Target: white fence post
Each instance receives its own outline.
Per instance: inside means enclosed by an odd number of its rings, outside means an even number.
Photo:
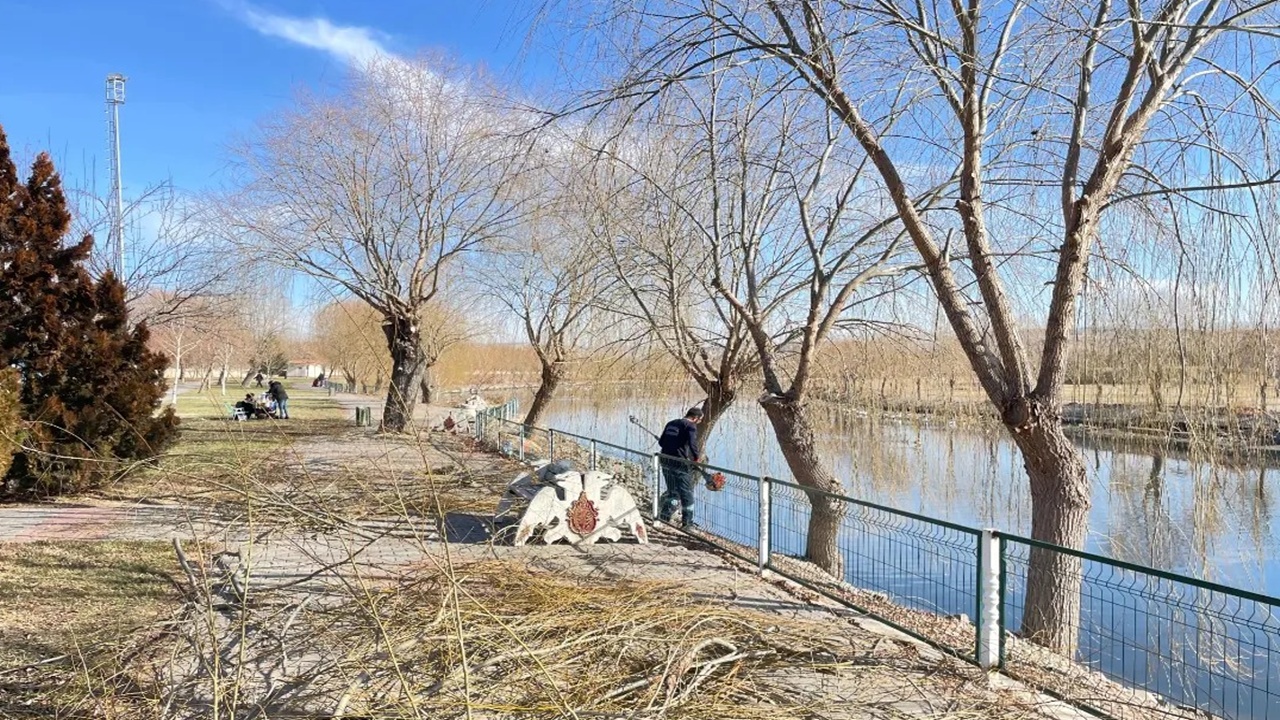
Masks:
[[[656,520],[659,516],[660,509],[659,505],[660,501],[660,489],[662,481],[661,477],[659,455],[655,453],[652,457],[653,484],[651,493],[652,497],[651,502],[651,509],[652,517]]]
[[[518,455],[520,462],[525,462],[525,448],[527,437],[527,429],[523,424],[519,424],[519,431],[517,434],[519,444]]]
[[[593,471],[599,470],[598,469],[597,446],[596,441],[593,437],[590,441],[590,461],[589,469]]]
[[[767,477],[761,475],[758,480],[759,503],[758,550],[758,570],[763,574],[769,562],[770,553],[771,497],[770,487]]]
[[[983,529],[979,538],[979,582],[978,593],[979,611],[977,619],[977,659],[981,668],[990,669],[999,666],[999,652],[1002,629],[1001,616],[1001,602],[999,582],[1000,555],[1000,543],[993,529]]]
[[[548,430],[548,444],[547,459],[549,463],[555,460],[555,433],[554,429],[550,428]]]

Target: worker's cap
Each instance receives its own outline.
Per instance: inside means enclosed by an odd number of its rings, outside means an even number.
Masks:
[[[693,407],[688,410],[685,417],[692,418],[701,418],[704,414],[702,409],[698,407]]]

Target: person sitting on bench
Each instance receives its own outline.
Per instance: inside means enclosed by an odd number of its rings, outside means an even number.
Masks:
[[[246,420],[254,416],[255,403],[253,393],[246,394],[245,399],[236,403],[234,407],[237,414],[243,414]]]

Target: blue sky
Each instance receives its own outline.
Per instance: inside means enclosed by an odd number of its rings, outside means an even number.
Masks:
[[[70,185],[87,185],[96,178],[99,193],[106,193],[106,134],[103,98],[105,76],[116,71],[128,76],[127,97],[121,120],[126,195],[170,178],[179,189],[193,191],[218,186],[229,143],[252,129],[256,120],[289,103],[296,88],[332,86],[341,81],[351,64],[375,52],[410,55],[426,50],[443,51],[465,63],[483,65],[506,76],[538,80],[539,67],[522,52],[531,2],[519,0],[365,0],[275,0],[251,3],[229,0],[0,0],[0,22],[6,29],[0,51],[0,119],[18,156],[24,160],[40,150],[50,149]]]

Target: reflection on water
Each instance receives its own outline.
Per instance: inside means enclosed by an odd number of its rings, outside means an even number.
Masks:
[[[1273,468],[1231,466],[1149,451],[1135,452],[1089,440],[1081,442],[1094,488],[1089,549],[1112,557],[1280,596],[1280,527],[1273,523],[1280,472]],[[921,424],[912,419],[856,418],[834,413],[819,420],[821,449],[852,495],[869,501],[977,527],[994,527],[1024,535],[1030,530],[1030,499],[1018,452],[1000,429]],[[653,441],[626,419],[633,414],[654,430],[685,410],[679,401],[577,397],[557,401],[542,424],[643,450],[655,450]],[[751,403],[741,403],[718,424],[708,451],[713,464],[786,479],[789,475],[762,410]]]

